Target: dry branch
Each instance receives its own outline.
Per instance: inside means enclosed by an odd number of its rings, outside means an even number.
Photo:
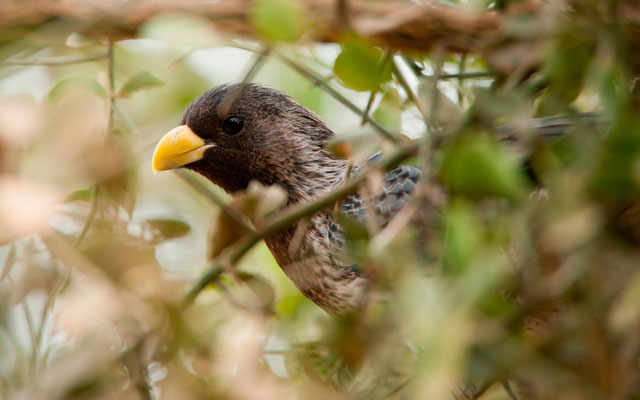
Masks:
[[[297,3],[303,10],[309,22],[308,40],[322,42],[334,42],[351,29],[381,45],[394,49],[428,51],[436,42],[451,51],[469,51],[500,34],[502,24],[500,15],[492,11],[473,11],[459,7],[452,7],[434,2],[415,3],[407,1],[375,1],[357,0],[346,2],[350,26],[345,25],[337,0],[305,0]],[[35,26],[54,20],[62,20],[79,23],[86,32],[118,38],[135,37],[139,27],[153,17],[164,14],[189,14],[210,20],[217,30],[235,36],[252,37],[257,36],[250,22],[251,0],[221,0],[217,2],[206,2],[199,0],[170,1],[166,0],[145,0],[129,1],[107,0],[10,0],[0,3],[0,28]]]

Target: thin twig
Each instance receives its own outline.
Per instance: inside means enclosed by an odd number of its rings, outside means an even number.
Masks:
[[[227,204],[216,194],[210,190],[197,179],[188,172],[183,170],[174,170],[174,174],[193,189],[205,197],[221,209],[221,211],[225,213],[249,232],[255,232],[254,227],[246,221],[246,219],[239,213]]]
[[[422,116],[426,124],[429,119],[428,110],[427,112],[426,107],[418,95],[414,92],[410,86],[399,65],[399,61],[394,58],[392,61],[392,65],[394,74],[410,100],[415,104]]]
[[[398,385],[392,389],[381,398],[381,400],[385,400],[390,398],[399,391],[407,385],[409,381],[407,380]]]
[[[371,108],[375,100],[376,94],[378,93],[377,90],[371,90],[369,98],[365,109],[363,112],[363,116],[361,122],[361,126],[366,124],[367,122],[368,117],[370,113]]]
[[[433,117],[438,114],[436,114],[439,105],[438,98],[439,91],[438,88],[438,83],[442,76],[442,69],[443,57],[441,51],[435,51],[435,64],[434,73],[432,77],[432,88],[430,106],[431,108],[428,115]],[[427,124],[430,136],[435,136],[435,118],[431,118],[427,121]]]
[[[136,133],[137,129],[135,125],[131,119],[122,109],[119,105],[114,102],[114,109],[115,111],[120,117],[125,124],[129,128],[131,133]]]
[[[15,244],[12,243],[9,248],[9,251],[7,255],[3,264],[2,270],[0,273],[0,281],[4,280],[7,277],[11,270],[15,262]]]
[[[370,111],[373,104],[378,91],[379,90],[375,89],[370,92],[370,95],[368,101],[364,111],[363,112],[363,116],[361,121],[361,125],[365,125],[370,114]],[[391,59],[392,59],[393,55],[392,53],[387,52],[377,68],[379,77],[383,74],[384,70]],[[346,0],[344,6],[346,10]]]
[[[90,205],[90,209],[80,234],[76,240],[75,245],[76,247],[80,245],[88,233],[97,213],[99,193],[99,189],[100,187],[98,183],[94,183],[92,186],[92,196]]]
[[[463,91],[464,87],[464,84],[463,79],[459,79],[457,90],[458,102],[459,106],[463,106],[464,95]],[[467,55],[466,53],[461,56],[458,66],[458,74],[464,74],[466,71],[467,59]]]
[[[63,66],[87,62],[98,61],[108,56],[108,52],[104,52],[93,56],[75,57],[62,58],[42,59],[13,60],[0,61],[0,65],[15,66],[50,66],[48,67]]]
[[[252,81],[255,76],[264,63],[267,57],[271,50],[269,46],[266,46],[263,51],[260,52],[255,55],[255,59],[241,81],[244,84]]]
[[[477,78],[494,77],[494,74],[490,71],[475,71],[471,72],[463,72],[447,74],[443,74],[437,75],[438,74],[428,75],[421,75],[425,78],[430,78],[432,79],[437,77],[440,80],[459,79],[457,80],[473,79]]]
[[[510,384],[507,380],[502,381],[502,383],[505,390],[509,396],[511,400],[518,400],[518,398]]]
[[[275,51],[272,53],[285,64],[317,85],[345,106],[355,113],[359,115],[371,125],[379,133],[385,138],[395,144],[399,144],[400,140],[396,135],[379,124],[357,106],[331,86],[319,75],[284,55]]]
[[[115,106],[116,93],[115,88],[115,64],[113,42],[109,37],[107,44],[107,50],[106,54],[107,62],[108,84],[109,96],[108,128],[107,135],[110,135],[112,133],[113,125],[113,117]]]
[[[32,314],[28,305],[28,303],[25,298],[22,303],[22,306],[27,324],[31,341],[32,348],[31,351],[31,363],[30,365],[31,369],[31,373],[35,375],[35,370],[37,363],[37,359],[38,355],[37,350],[37,336]]]
[[[108,80],[108,93],[109,97],[108,108],[107,133],[107,137],[112,134],[115,105],[115,101],[114,58],[113,43],[110,37],[107,42],[107,49],[103,56],[106,57],[107,66],[106,64]],[[76,241],[75,245],[79,246],[87,234],[97,213],[99,192],[99,183],[94,183],[92,187],[92,196],[91,207],[88,215],[82,230]]]
[[[226,261],[231,264],[235,264],[254,246],[262,240],[289,227],[301,219],[328,207],[355,192],[371,172],[379,169],[388,170],[407,158],[415,154],[417,150],[417,143],[412,143],[402,146],[390,156],[380,163],[367,169],[355,176],[335,190],[316,200],[289,208],[278,214],[262,229],[247,236],[229,250],[226,256]],[[218,260],[196,283],[188,292],[183,302],[183,306],[187,306],[192,303],[199,293],[212,282],[218,278],[224,271],[223,266]]]

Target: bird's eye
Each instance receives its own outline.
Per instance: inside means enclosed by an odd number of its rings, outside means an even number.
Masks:
[[[235,116],[230,116],[223,121],[222,128],[225,133],[232,135],[237,134],[243,127],[243,119],[239,117]]]

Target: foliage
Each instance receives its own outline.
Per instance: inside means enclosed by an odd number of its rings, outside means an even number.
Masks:
[[[33,30],[3,31],[0,52],[0,372],[0,398],[39,398],[234,398],[360,398],[364,399],[449,398],[456,393],[484,399],[638,398],[640,393],[638,330],[640,326],[640,93],[632,44],[606,2],[575,0],[565,7],[551,2],[473,2],[477,8],[493,8],[505,18],[504,35],[478,54],[445,54],[436,43],[431,52],[391,52],[353,33],[336,39],[340,44],[316,44],[303,41],[312,18],[291,1],[266,0],[253,3],[250,19],[264,42],[221,38],[199,19],[168,15],[146,22],[134,40],[115,41],[85,34],[84,26],[52,20]],[[167,173],[152,176],[149,159],[158,137],[178,124],[188,103],[212,85],[248,79],[281,89],[318,114],[338,134],[330,149],[356,163],[376,151],[383,151],[383,167],[399,162],[417,164],[425,174],[410,205],[384,228],[341,217],[349,255],[373,280],[376,294],[364,308],[348,315],[330,317],[302,296],[283,274],[260,240],[288,223],[301,221],[340,198],[317,199],[294,210],[276,211],[284,201],[280,189],[256,184],[231,199],[198,177]],[[379,184],[381,171],[375,168],[353,185],[371,193]],[[535,6],[545,10],[536,17],[526,14]],[[106,18],[95,25],[114,23]]]

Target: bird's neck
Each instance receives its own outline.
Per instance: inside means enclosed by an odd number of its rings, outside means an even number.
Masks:
[[[337,159],[327,153],[323,153],[319,155],[309,155],[306,157],[297,157],[293,164],[289,174],[284,181],[279,183],[286,189],[289,198],[288,205],[308,201],[323,195],[334,189],[345,179],[348,169],[348,161],[341,159]]]

